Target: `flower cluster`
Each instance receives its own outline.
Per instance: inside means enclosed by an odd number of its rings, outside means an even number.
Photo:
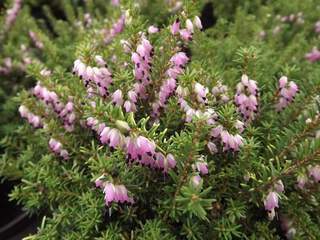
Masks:
[[[126,138],[126,147],[127,159],[129,163],[134,162],[143,165],[158,169],[162,169],[165,174],[168,170],[174,168],[176,164],[176,162],[173,155],[169,154],[166,156],[159,152],[156,152],[156,146],[154,142],[142,136],[139,136],[135,138]]]
[[[209,91],[209,89],[201,84],[197,82],[194,85],[194,91],[196,95],[197,100],[199,103],[207,105],[208,104],[207,95]]]
[[[140,42],[137,46],[136,51],[131,53],[131,59],[135,66],[133,71],[135,78],[138,81],[134,85],[132,89],[127,92],[127,98],[124,102],[122,91],[120,89],[116,90],[112,97],[113,103],[119,106],[123,105],[127,113],[128,112],[134,112],[137,110],[136,105],[138,99],[147,99],[146,88],[151,82],[150,76],[152,63],[151,64],[153,53],[154,55],[154,49],[150,43],[142,33]],[[122,39],[122,42],[125,52],[131,52],[131,45],[126,41]]]
[[[8,57],[4,59],[3,66],[0,66],[0,74],[7,75],[12,71],[12,59]]]
[[[46,87],[40,85],[39,81],[36,86],[35,86],[33,90],[33,94],[39,99],[44,102],[47,106],[50,106],[61,120],[62,120],[64,124],[64,128],[68,131],[73,131],[74,127],[74,123],[76,119],[76,114],[75,116],[74,109],[72,100],[70,97],[68,103],[66,104],[62,103],[57,94],[53,91],[48,90]]]
[[[171,154],[164,155],[163,153],[156,151],[156,144],[151,140],[143,136],[131,137],[129,136],[125,137],[121,131],[116,128],[109,127],[105,124],[100,122],[96,119],[92,117],[88,117],[86,121],[86,125],[98,134],[101,143],[108,145],[111,150],[119,149],[123,150],[126,154],[126,158],[129,164],[135,163],[139,164],[155,169],[161,169],[165,173],[172,169],[176,166],[176,161],[173,155]],[[129,133],[130,129],[127,123],[123,121],[117,120],[115,124],[120,128],[125,130]]]
[[[264,206],[266,211],[267,210],[269,215],[269,219],[272,220],[274,218],[275,214],[275,208],[279,208],[279,194],[283,192],[284,192],[284,186],[281,180],[279,180],[274,184],[273,189],[270,190],[264,201]]]
[[[222,144],[223,148],[223,151],[230,151],[228,150],[235,152],[239,151],[241,146],[243,145],[243,138],[238,134],[233,135],[223,128],[223,126],[219,125],[211,129],[210,136],[210,140],[208,144],[207,145],[211,153],[213,153],[217,152],[217,149],[216,144],[218,143]]]
[[[286,76],[282,76],[279,80],[279,100],[277,104],[276,105],[276,109],[278,112],[282,110],[288,106],[293,101],[295,97],[298,92],[298,86],[292,81],[291,80],[288,84],[288,79]]]
[[[209,171],[208,170],[208,166],[207,161],[206,163],[204,159],[202,156],[195,162],[196,163],[192,165],[194,166],[192,166],[194,170],[198,172],[199,174],[203,175],[207,175]]]
[[[104,42],[107,44],[109,44],[117,35],[123,31],[125,26],[126,17],[123,13],[118,20],[113,24],[111,29],[106,29],[102,30],[102,33],[104,37]]]
[[[187,19],[185,23],[186,27],[186,28],[181,29],[180,22],[180,21],[178,18],[171,26],[171,33],[174,35],[179,35],[182,40],[186,42],[191,41],[193,37],[194,30],[194,26],[200,30],[202,29],[202,24],[200,19],[197,15],[192,23],[191,19]]]
[[[240,83],[238,83],[235,98],[235,103],[237,107],[238,111],[245,122],[250,122],[255,119],[256,114],[258,111],[258,98],[259,92],[256,81],[252,80],[249,79],[247,75],[243,74]]]
[[[227,94],[228,88],[225,84],[224,86],[221,82],[218,82],[217,86],[213,87],[211,91],[212,95],[215,96],[215,97],[217,100],[223,102],[221,103],[225,103],[229,101],[230,100],[228,95]]]
[[[14,23],[21,8],[22,4],[22,0],[14,0],[12,8],[8,9],[7,11],[7,15],[5,21],[5,28],[8,30]]]
[[[308,178],[309,177],[305,174],[299,174],[297,177],[297,188],[301,189],[302,190],[304,189],[307,183],[320,183],[320,165],[316,165],[314,166],[309,166],[308,169],[308,173],[310,178],[312,178],[312,180]]]
[[[317,47],[313,47],[312,51],[306,54],[305,57],[308,61],[312,63],[316,62],[320,60],[320,52],[318,48]]]
[[[213,125],[215,124],[218,117],[218,116],[214,110],[215,109],[209,108],[204,111],[203,111],[199,109],[192,108],[190,105],[184,98],[185,97],[189,94],[189,90],[187,88],[183,88],[179,86],[176,91],[176,92],[178,96],[178,103],[182,111],[186,114],[185,120],[186,122],[190,122],[195,118],[193,117],[199,118],[206,119],[208,125]]]
[[[146,88],[150,83],[151,81],[150,76],[152,63],[152,59],[154,52],[153,46],[151,44],[146,38],[143,34],[141,37],[140,44],[137,45],[136,51],[132,53],[131,58],[131,59],[134,64],[134,75],[137,82],[134,86],[134,90],[138,98],[145,99],[147,98],[146,92]],[[134,104],[134,102],[131,103]]]
[[[198,188],[201,182],[202,178],[198,175],[195,175],[191,177],[190,181],[192,185],[194,188]]]
[[[177,78],[183,71],[183,70],[189,59],[184,52],[179,52],[177,53],[171,57],[170,62],[169,60],[170,67],[166,72],[167,77],[160,88],[160,90],[156,101],[152,105],[153,112],[152,113],[152,117],[156,119],[159,118],[160,114],[160,110],[165,108],[168,102],[168,99],[174,94],[177,87]]]
[[[35,128],[42,128],[43,126],[43,124],[41,118],[38,116],[33,114],[28,108],[23,105],[22,104],[19,108],[19,112],[22,118],[24,118]]]
[[[315,24],[315,31],[318,35],[320,32],[320,21],[317,21]]]
[[[58,156],[62,157],[64,160],[68,160],[69,158],[69,154],[67,150],[65,149],[63,149],[63,147],[62,143],[57,140],[53,138],[50,138],[49,143],[49,147],[53,153],[57,155]]]
[[[314,181],[318,183],[320,182],[320,165],[315,165],[317,166],[310,167],[309,170],[309,176],[312,177],[313,177]]]
[[[51,70],[49,70],[45,68],[40,71],[40,75],[44,76],[42,77],[47,77],[51,76],[51,72],[52,74]]]
[[[300,12],[296,14],[292,14],[285,16],[278,16],[279,19],[280,17],[281,22],[286,23],[299,24],[303,24],[305,22],[304,17],[302,12]]]
[[[121,203],[128,203],[133,204],[134,202],[133,198],[128,196],[128,192],[125,186],[123,185],[116,185],[108,181],[104,181],[105,176],[103,175],[94,181],[97,188],[102,188],[105,195],[105,203],[108,207],[112,202]]]
[[[103,97],[107,97],[110,93],[109,92],[109,88],[113,81],[111,72],[109,70],[106,66],[106,63],[101,56],[98,55],[94,57],[97,64],[100,67],[94,67],[88,66],[79,59],[75,60],[73,70],[73,74],[75,74],[82,79],[87,90],[89,97],[93,95],[95,93],[95,89],[97,89],[97,94],[98,94]]]
[[[36,33],[32,31],[29,31],[29,35],[33,43],[37,48],[42,49],[44,48],[44,45],[40,40]]]

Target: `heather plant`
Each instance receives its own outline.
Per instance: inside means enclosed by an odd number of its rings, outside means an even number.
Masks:
[[[17,110],[25,123],[15,130],[13,135],[3,141],[6,151],[2,157],[1,166],[3,176],[21,178],[21,182],[9,196],[17,201],[31,214],[43,213],[44,217],[37,234],[25,239],[278,239],[319,239],[319,212],[320,148],[318,128],[320,119],[318,93],[320,72],[316,58],[306,54],[318,43],[316,1],[307,1],[303,5],[298,1],[256,1],[244,4],[230,0],[231,8],[227,8],[222,1],[215,4],[215,14],[219,8],[217,25],[205,31],[198,12],[204,2],[181,1],[179,8],[171,10],[176,1],[156,2],[154,6],[167,6],[169,14],[148,17],[146,13],[149,6],[143,2],[125,1],[112,1],[112,13],[105,21],[103,16],[111,10],[82,16],[80,23],[73,13],[64,21],[58,21],[51,15],[52,29],[58,36],[51,40],[34,21],[26,36],[39,59],[30,61],[25,68],[26,74],[36,82],[33,87],[20,92],[15,101],[21,105]]]

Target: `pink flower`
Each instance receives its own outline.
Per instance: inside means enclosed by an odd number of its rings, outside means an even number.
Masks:
[[[208,174],[208,167],[206,162],[202,161],[197,161],[195,164],[195,166],[197,170],[200,174],[204,175]]]
[[[43,126],[43,124],[41,118],[39,116],[35,115],[31,112],[30,112],[28,108],[27,108],[23,105],[22,104],[19,108],[19,112],[22,118],[26,119],[29,123],[30,124],[35,128],[42,128]]]
[[[316,33],[320,33],[320,21],[317,21],[315,24],[315,31]]]
[[[181,39],[187,42],[192,40],[192,32],[187,29],[183,29],[179,31]]]
[[[192,21],[189,19],[187,19],[186,22],[186,27],[189,32],[193,33],[194,31],[194,29]]]
[[[238,111],[246,122],[249,122],[255,119],[255,116],[258,110],[258,89],[256,81],[252,80],[249,79],[247,75],[243,74],[245,75],[242,75],[241,81],[237,86],[237,92],[235,96],[235,103],[237,107]]]
[[[196,82],[194,86],[194,90],[197,96],[197,99],[199,103],[207,104],[207,100],[206,95],[207,95],[209,91],[208,88],[204,87],[204,86],[197,82]]]
[[[104,181],[105,175],[104,174],[102,175],[95,180],[95,186],[98,188],[103,188],[104,186]]]
[[[62,144],[58,141],[52,138],[51,138],[49,142],[49,146],[52,151],[56,153],[60,153],[60,152],[62,148]]]
[[[123,98],[122,91],[119,89],[115,91],[112,96],[112,100],[113,104],[117,105],[118,106],[122,106],[123,102]]]
[[[284,186],[282,181],[280,180],[279,180],[274,184],[274,188],[277,193],[281,193],[284,192]]]
[[[180,66],[184,66],[189,60],[189,59],[185,53],[183,52],[179,52],[177,53],[173,56],[171,57],[170,61],[173,65]]]
[[[279,80],[279,91],[280,91],[279,95],[280,95],[278,103],[276,105],[276,110],[279,111],[280,111],[287,107],[294,99],[299,90],[297,85],[292,81],[291,80],[288,84],[288,80],[286,76],[282,76]]]
[[[159,29],[156,27],[152,25],[150,27],[149,25],[148,32],[149,34],[153,34],[159,32]]]
[[[109,182],[106,182],[103,191],[105,195],[105,202],[108,207],[112,202],[121,203],[126,203],[124,202],[130,203],[134,203],[133,198],[132,198],[128,196],[128,192],[124,185],[115,185]]]
[[[124,30],[125,24],[125,14],[121,15],[119,19],[113,24],[111,29],[104,29],[102,32],[104,36],[104,42],[107,44],[109,44],[114,38],[116,36]]]
[[[145,154],[152,155],[154,153],[155,149],[155,143],[151,141],[145,137],[141,136],[139,136],[136,140],[136,146],[138,147],[140,155],[141,154]]]
[[[315,182],[320,182],[320,165],[317,165],[309,169],[309,175],[311,178],[312,176]]]
[[[95,58],[96,63],[100,66],[103,67],[107,66],[106,65],[106,63],[102,56],[98,55],[96,55]]]
[[[305,57],[308,61],[312,63],[316,62],[320,60],[320,52],[317,47],[314,47],[311,52],[306,54]]]
[[[111,4],[115,6],[119,6],[120,4],[120,0],[111,0]]]
[[[19,108],[19,112],[21,116],[21,117],[26,118],[27,118],[29,111],[24,105],[21,105]]]
[[[8,30],[14,23],[17,17],[22,5],[22,0],[14,0],[12,8],[8,9],[6,13],[7,13],[7,15],[5,21],[5,29]]]
[[[110,148],[112,150],[118,147],[122,147],[124,143],[124,138],[120,131],[117,129],[113,128],[105,127],[100,134],[100,140],[102,144],[107,144]]]
[[[201,21],[201,19],[197,16],[196,15],[193,22],[195,27],[196,26],[200,31],[203,27]]]
[[[179,19],[176,19],[174,23],[172,24],[171,29],[171,33],[174,35],[178,34],[180,30],[180,23]]]
[[[37,48],[42,49],[44,48],[44,45],[38,37],[36,33],[32,31],[29,31],[29,35],[33,43]]]
[[[191,179],[191,183],[193,187],[197,188],[200,184],[202,179],[201,178],[199,175],[194,175],[196,176],[192,176]]]
[[[40,72],[40,76],[41,75],[45,77],[49,77],[51,75],[51,71],[46,69],[42,69]]]
[[[207,146],[211,154],[214,154],[218,152],[218,150],[216,144],[212,143],[214,142],[209,142],[208,141]]]
[[[278,204],[278,194],[275,192],[269,192],[269,193],[266,198],[264,202],[265,210],[269,211],[273,211],[275,209],[273,208],[277,208],[279,207]]]
[[[308,180],[307,176],[303,175],[299,175],[297,178],[297,187],[301,189],[301,190],[304,189],[305,185],[308,181]]]

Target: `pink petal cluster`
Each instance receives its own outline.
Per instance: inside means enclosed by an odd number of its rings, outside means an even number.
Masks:
[[[281,22],[287,23],[298,24],[302,24],[306,21],[304,21],[303,13],[301,12],[300,12],[296,14],[291,14],[286,16],[282,16],[280,20],[281,20]]]
[[[17,17],[22,5],[22,0],[14,0],[12,8],[8,9],[6,12],[7,13],[5,21],[5,27],[7,31],[14,23]]]
[[[299,90],[297,85],[292,81],[288,82],[288,78],[286,76],[282,76],[279,80],[279,99],[277,104],[276,105],[276,110],[279,111],[283,110],[285,108],[292,102],[293,102],[295,97]]]
[[[3,63],[5,64],[2,66],[0,66],[0,74],[7,75],[11,73],[12,69],[12,62],[11,58],[7,57],[8,58],[5,58]]]
[[[229,151],[227,150],[233,151],[235,152],[240,150],[240,148],[243,144],[243,138],[238,134],[235,135],[231,134],[226,130],[224,130],[223,126],[219,125],[211,129],[210,136],[211,137],[210,140],[211,144],[217,143],[217,139],[223,146],[223,151]]]
[[[150,27],[149,25],[148,32],[150,34],[154,34],[158,32],[159,32],[159,30],[156,26],[152,25]]]
[[[29,31],[29,35],[33,43],[37,48],[42,49],[44,48],[44,45],[38,37],[36,33],[32,31]]]
[[[197,160],[195,164],[193,165],[193,169],[197,171],[202,175],[207,175],[208,173],[208,166],[206,162],[202,159],[198,159],[200,160]]]
[[[194,188],[198,188],[201,182],[202,178],[198,175],[195,175],[191,177],[191,183]]]
[[[308,181],[308,177],[305,175],[298,175],[297,180],[297,187],[302,190],[303,188],[304,190],[305,185]]]
[[[230,100],[228,94],[227,96],[228,87],[226,85],[222,85],[221,82],[218,82],[217,86],[213,87],[211,91],[211,94],[212,92],[213,96],[215,96],[217,100],[219,100],[223,103],[225,103],[229,101]]]
[[[73,131],[76,118],[74,111],[73,103],[71,99],[67,102],[67,104],[62,103],[57,94],[53,91],[48,90],[47,88],[40,85],[40,83],[37,83],[33,90],[33,94],[39,99],[44,102],[47,106],[50,106],[61,120],[63,121],[64,127],[67,131]]]
[[[274,212],[275,207],[276,208],[279,208],[278,201],[278,193],[271,191],[270,191],[266,197],[264,201],[264,205],[265,209],[266,210],[270,212]]]
[[[274,185],[274,189],[277,193],[281,193],[284,192],[284,185],[282,181],[283,180],[278,180]]]
[[[154,49],[150,42],[146,38],[143,34],[140,41],[140,42],[137,46],[136,51],[131,54],[131,59],[135,66],[134,71],[134,76],[137,81],[134,85],[132,90],[128,91],[128,98],[124,103],[124,107],[127,112],[136,112],[136,104],[138,99],[146,99],[147,97],[146,87],[150,84],[151,80],[150,77],[152,62],[152,58],[154,53]]]
[[[100,57],[99,55],[95,57],[96,62],[99,67],[94,67],[88,66],[79,59],[78,59],[74,62],[73,73],[80,77],[83,81],[90,97],[95,91],[94,88],[100,96],[105,97],[109,95],[109,87],[112,83],[113,82],[112,75],[108,68],[106,67],[106,63],[101,56]]]
[[[104,29],[102,32],[104,36],[104,41],[107,45],[108,44],[119,34],[124,30],[126,17],[125,16],[123,13],[118,20],[112,25],[111,29]]]
[[[173,169],[176,165],[176,160],[172,154],[165,155],[161,153],[156,151],[156,147],[155,143],[147,138],[142,136],[139,136],[135,138],[126,138],[126,144],[125,149],[129,163],[133,163],[132,162],[147,166],[151,168],[158,169],[162,169],[163,173],[167,173],[169,169]]]
[[[123,148],[125,143],[125,138],[121,132],[117,129],[116,128],[104,127],[104,128],[100,134],[100,140],[102,144],[106,144],[111,148],[109,149],[113,150],[117,148]]]
[[[317,21],[315,24],[315,31],[316,33],[320,33],[320,21]]]
[[[312,51],[306,54],[305,57],[308,61],[312,63],[316,62],[320,60],[320,52],[318,48],[317,47],[313,47]]]
[[[256,114],[258,110],[258,96],[259,92],[256,81],[252,80],[249,79],[247,75],[243,74],[245,75],[242,75],[241,82],[237,84],[237,89],[235,97],[235,103],[237,107],[238,111],[241,115],[245,122],[249,122],[255,119]]]
[[[171,27],[171,33],[174,35],[178,35],[178,33],[180,37],[183,41],[187,42],[192,40],[194,31],[194,27],[198,28],[200,31],[202,28],[202,24],[200,18],[196,16],[193,22],[189,19],[187,19],[185,23],[186,27],[187,28],[180,29],[180,20],[178,19],[175,20]]]
[[[182,111],[184,111],[186,114],[185,122],[191,122],[195,117],[198,118],[202,118],[206,119],[208,125],[213,125],[215,124],[218,117],[218,116],[215,111],[211,108],[209,108],[204,111],[203,111],[199,109],[195,109],[190,106],[188,102],[184,99],[183,94],[181,96],[180,88],[181,90],[180,86],[179,86],[176,92],[178,96],[178,103]]]
[[[134,202],[133,198],[128,196],[128,192],[125,186],[123,185],[116,185],[108,181],[103,181],[104,175],[102,175],[102,176],[95,180],[96,187],[103,189],[103,193],[105,194],[105,198],[104,196],[106,206],[109,206],[112,202],[119,203],[128,203],[133,204]]]
[[[35,115],[31,112],[30,112],[28,108],[23,105],[21,105],[18,110],[22,118],[26,119],[34,128],[42,128],[43,126],[43,124],[41,118],[39,116]]]
[[[92,23],[92,21],[93,21],[91,16],[90,13],[85,13],[84,16],[84,24],[86,27],[90,27]]]
[[[69,154],[67,150],[63,149],[63,147],[62,143],[53,138],[52,137],[49,141],[49,146],[52,152],[56,154],[56,155],[61,157],[65,160],[69,159]]]
[[[44,70],[43,68],[40,72],[40,76],[41,75],[45,77],[47,77],[51,76],[52,72],[50,70],[44,68]]]
[[[312,176],[315,182],[319,182],[320,184],[320,165],[317,165],[309,169],[309,175],[311,178]]]
[[[126,152],[126,157],[129,163],[135,163],[143,165],[155,169],[161,169],[165,173],[172,169],[176,166],[176,161],[173,155],[169,154],[165,155],[161,153],[156,151],[156,146],[154,142],[143,136],[133,137],[125,137],[118,129],[114,128],[107,127],[104,123],[100,123],[96,118],[90,117],[86,121],[86,125],[98,134],[102,144],[106,144],[113,150],[117,148],[122,150]]]
[[[183,73],[185,65],[186,65],[189,60],[189,59],[184,52],[179,52],[174,55],[171,58],[169,62],[170,67],[167,69],[166,73],[167,79],[163,82],[156,100],[152,105],[152,114],[151,114],[153,118],[158,119],[160,116],[160,111],[165,108],[168,102],[168,99],[175,93],[177,86],[177,77],[182,73]]]
[[[208,103],[208,101],[206,95],[208,94],[209,90],[207,87],[205,87],[201,84],[197,82],[196,82],[194,86],[194,92],[196,93],[197,101],[200,103],[207,105]]]
[[[120,0],[111,0],[111,4],[115,6],[119,6],[120,4]]]

